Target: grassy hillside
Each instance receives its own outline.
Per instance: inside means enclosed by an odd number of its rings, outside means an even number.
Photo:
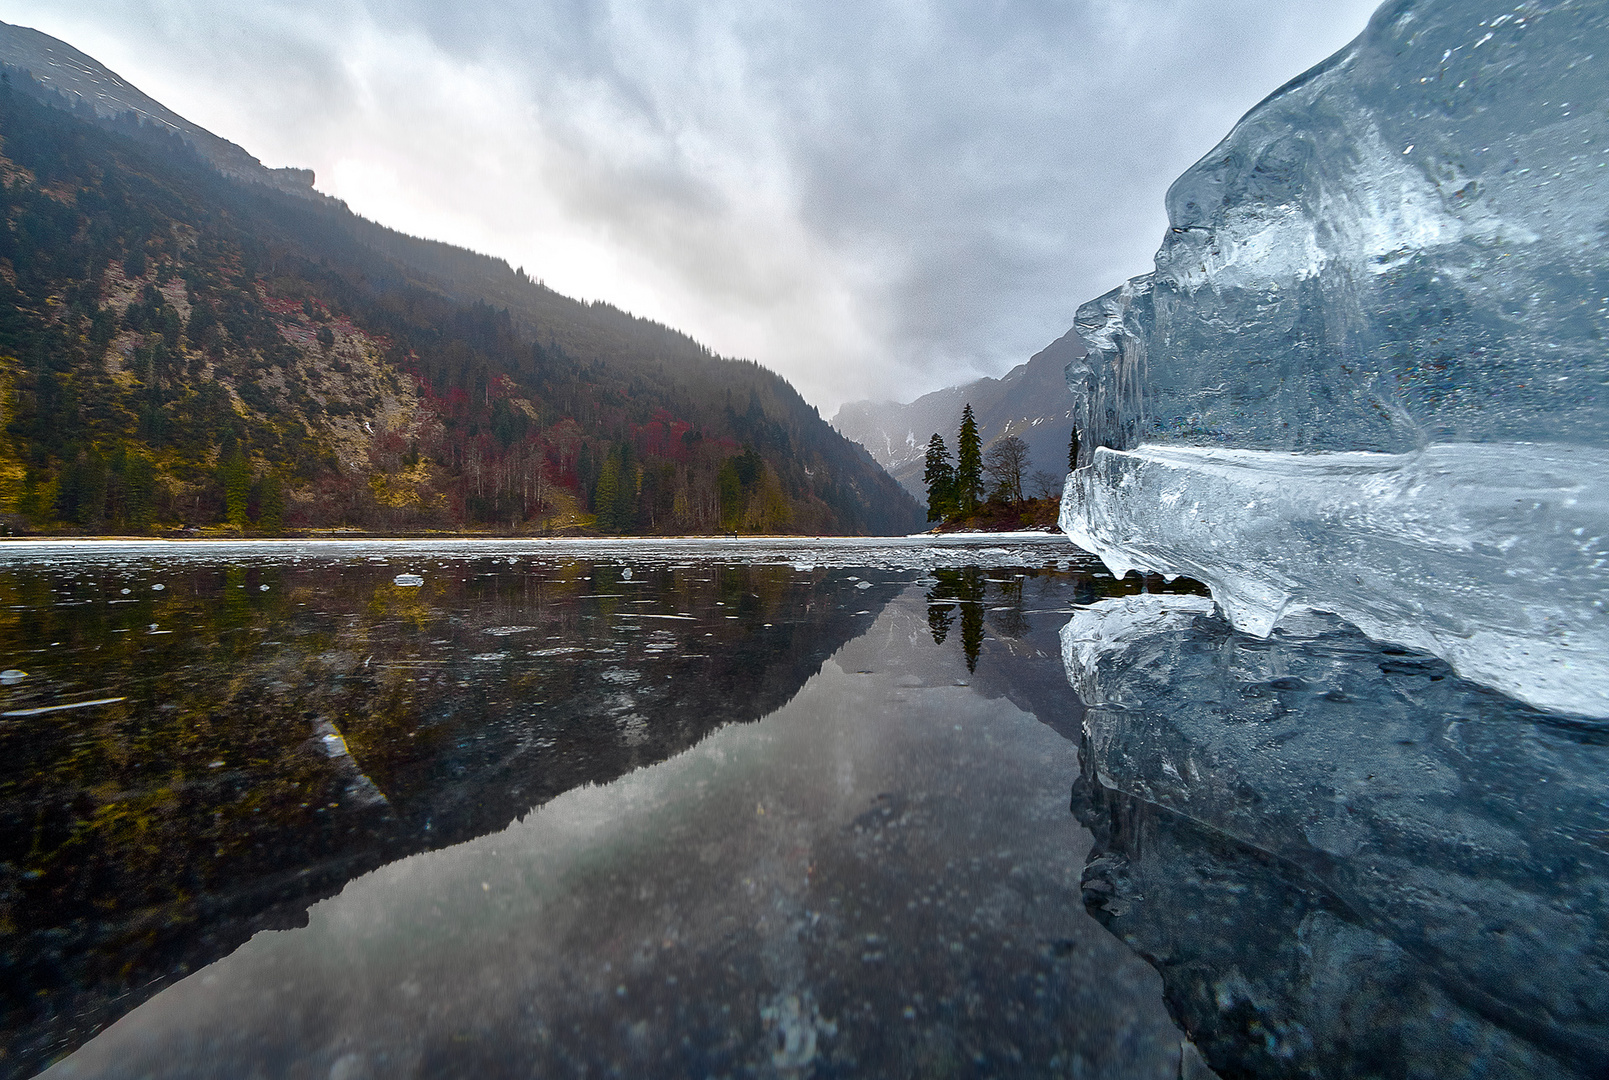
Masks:
[[[0,519],[13,531],[143,532],[185,526],[258,532],[346,526],[374,531],[489,529],[503,531],[888,533],[919,528],[921,510],[859,447],[835,433],[783,379],[753,363],[718,358],[686,336],[606,306],[567,300],[496,260],[384,230],[332,200],[309,200],[224,178],[178,137],[133,119],[95,120],[14,70],[0,90],[0,379]]]

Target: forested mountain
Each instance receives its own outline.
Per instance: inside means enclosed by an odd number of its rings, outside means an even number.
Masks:
[[[0,399],[0,515],[13,530],[135,531],[225,524],[249,531],[345,526],[381,531],[487,528],[520,532],[577,528],[616,533],[741,532],[901,533],[921,526],[921,509],[861,448],[831,429],[786,381],[754,363],[721,359],[684,335],[605,305],[567,300],[498,260],[396,233],[354,215],[342,204],[226,177],[176,128],[129,111],[112,118],[12,67],[0,92]]]

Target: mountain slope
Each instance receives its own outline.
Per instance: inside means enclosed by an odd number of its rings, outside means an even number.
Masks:
[[[784,380],[753,363],[721,359],[684,335],[611,308],[565,299],[494,259],[398,234],[351,214],[344,205],[226,179],[185,133],[127,111],[107,119],[13,67],[0,94],[0,377],[7,407],[0,456],[0,511],[14,528],[142,531],[154,525],[227,523],[250,530],[343,525],[380,530],[487,527],[516,531],[577,527],[609,532],[904,532],[920,524],[920,510],[864,452],[828,427]]]
[[[111,120],[131,114],[141,122],[175,133],[225,175],[307,198],[328,199],[312,189],[315,177],[311,170],[291,168],[269,169],[244,149],[201,128],[163,106],[84,53],[59,40],[33,29],[0,22],[0,64],[26,72],[43,86],[57,91],[74,112]]]
[[[860,444],[918,500],[926,502],[923,480],[926,447],[933,433],[940,433],[953,453],[956,445],[956,433],[964,405],[972,404],[984,445],[1006,434],[1016,434],[1028,444],[1033,469],[1065,475],[1073,405],[1063,374],[1067,363],[1085,354],[1084,346],[1072,331],[999,379],[987,378],[927,394],[907,404],[863,401],[843,405],[831,421],[835,428]]]

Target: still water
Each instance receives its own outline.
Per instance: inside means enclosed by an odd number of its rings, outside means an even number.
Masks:
[[[1059,536],[906,540],[5,545],[0,555],[0,1075],[72,1077],[996,1077],[1601,1077],[1609,1064],[1609,723],[1540,713],[1320,613],[1291,618],[1267,640],[1236,633],[1191,582],[1112,578]]]
[[[1083,912],[1079,881],[1090,838],[1068,811],[1081,709],[1064,675],[1056,636],[1073,605],[1146,587],[1113,580],[1058,537],[1032,541],[176,545],[60,545],[0,552],[0,661],[14,673],[0,689],[5,943],[5,1063],[21,1076],[62,1057],[60,1076],[818,1075],[1179,1075],[1182,1045],[1154,972]]]

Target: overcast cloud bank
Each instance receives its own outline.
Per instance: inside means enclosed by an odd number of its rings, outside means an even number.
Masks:
[[[319,188],[388,226],[502,256],[565,294],[607,301],[686,331],[724,354],[754,358],[782,373],[829,416],[844,399],[901,398],[1007,370],[1065,332],[1078,304],[1147,269],[1166,223],[1161,200],[1169,182],[1214,145],[1248,107],[1361,31],[1374,4],[1357,0],[1116,0],[1058,5],[770,5],[704,2],[515,4],[510,0],[273,2],[227,8],[198,0],[43,0],[0,3],[0,18],[49,32],[90,53],[169,107],[273,164],[315,168]]]

